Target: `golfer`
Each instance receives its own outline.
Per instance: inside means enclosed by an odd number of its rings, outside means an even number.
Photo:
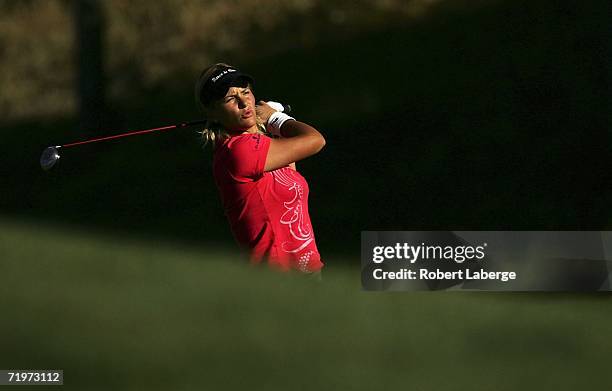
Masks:
[[[277,104],[256,101],[253,91],[253,79],[232,66],[220,63],[205,68],[196,84],[196,97],[204,111],[207,122],[203,131],[204,142],[213,145],[213,175],[233,234],[238,243],[249,250],[251,263],[266,263],[272,267],[283,271],[296,270],[307,273],[319,273],[323,265],[316,244],[308,207],[308,185],[305,179],[296,169],[295,163],[319,152],[325,146],[325,139],[316,129],[272,107],[283,107]]]

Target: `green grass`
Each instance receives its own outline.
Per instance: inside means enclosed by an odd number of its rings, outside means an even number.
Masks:
[[[248,266],[234,254],[220,248],[190,247],[167,243],[141,241],[49,226],[41,226],[0,219],[0,368],[64,369],[65,389],[176,390],[332,390],[408,389],[413,390],[576,390],[588,382],[591,388],[608,384],[609,353],[612,349],[609,326],[612,320],[610,295],[526,294],[455,292],[383,293],[361,291],[358,270],[329,267],[321,284],[296,275],[283,275]]]

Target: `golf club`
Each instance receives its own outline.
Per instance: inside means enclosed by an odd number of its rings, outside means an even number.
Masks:
[[[47,147],[42,153],[40,159],[41,168],[46,171],[50,170],[57,162],[60,158],[59,150],[76,146],[116,139],[137,135],[170,130],[184,128],[199,125],[206,123],[206,120],[195,120],[197,121],[184,122],[178,124],[143,130],[133,131],[97,138],[85,140],[59,145]],[[268,104],[277,110],[282,111],[287,113],[291,112],[291,106],[270,101]]]

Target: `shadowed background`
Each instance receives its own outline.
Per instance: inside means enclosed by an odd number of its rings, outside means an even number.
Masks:
[[[96,136],[161,126],[201,118],[193,97],[193,84],[202,68],[216,61],[230,62],[256,78],[255,96],[292,104],[296,118],[317,126],[328,140],[322,153],[297,165],[311,185],[310,208],[318,245],[332,277],[327,289],[346,289],[320,298],[326,304],[307,307],[312,318],[299,324],[300,314],[284,314],[282,330],[319,328],[318,319],[340,319],[330,329],[348,333],[343,352],[336,357],[322,335],[314,333],[315,349],[294,364],[307,365],[321,355],[342,360],[361,335],[372,336],[377,329],[359,329],[365,318],[384,319],[387,338],[362,354],[389,354],[399,361],[405,357],[403,330],[410,328],[415,307],[423,326],[442,315],[463,325],[461,330],[439,329],[431,335],[450,333],[468,345],[433,349],[431,359],[455,350],[459,357],[477,355],[483,366],[494,345],[508,342],[502,331],[480,334],[480,327],[499,325],[519,342],[505,345],[517,359],[533,353],[532,341],[542,342],[536,352],[558,347],[562,357],[597,359],[594,340],[574,340],[573,326],[550,329],[542,311],[552,303],[561,323],[584,304],[585,318],[599,323],[599,298],[511,296],[370,296],[358,294],[359,239],[361,230],[513,230],[609,230],[612,225],[609,74],[610,43],[607,2],[481,1],[276,1],[238,2],[169,0],[152,3],[124,1],[0,1],[0,122],[2,138],[0,211],[5,278],[15,322],[3,324],[7,336],[25,324],[52,325],[53,313],[39,315],[37,301],[52,292],[60,309],[72,293],[84,299],[75,305],[75,320],[92,314],[87,298],[99,303],[107,299],[87,289],[87,281],[130,296],[131,283],[119,284],[122,264],[145,274],[145,294],[115,312],[102,312],[100,324],[110,327],[118,321],[138,335],[138,322],[159,322],[167,311],[146,317],[150,297],[169,295],[167,306],[204,293],[165,291],[149,273],[174,273],[177,281],[200,266],[232,285],[209,288],[212,295],[226,289],[248,295],[251,289],[261,289],[266,300],[292,291],[311,292],[312,287],[275,282],[263,287],[245,289],[262,277],[234,266],[224,249],[234,246],[211,175],[211,150],[202,150],[196,129],[167,132],[64,150],[59,164],[50,172],[42,172],[37,160],[45,147]],[[158,242],[195,249],[191,259],[154,266],[147,263]],[[143,345],[205,320],[179,312],[169,326],[143,338]],[[47,332],[30,327],[12,340],[7,351],[25,366],[31,358],[14,355],[29,334],[39,343]],[[73,272],[72,277],[34,272],[47,247],[58,268]],[[59,361],[46,361],[44,353],[36,363],[77,361],[79,351],[52,345],[44,350]],[[137,239],[138,255],[122,249],[107,254],[102,250],[119,237]],[[523,311],[537,317],[541,333],[523,332],[531,326],[506,320]],[[109,262],[115,271],[102,277],[91,275],[81,260]],[[252,314],[221,317],[217,326],[270,318]],[[509,311],[473,319],[466,314],[497,303]],[[92,232],[88,250],[71,250],[76,232]],[[283,331],[272,357],[287,353],[292,333]],[[113,336],[76,333],[99,347]],[[14,282],[32,277],[32,285],[52,283],[44,293]],[[214,318],[223,303],[198,309]],[[257,338],[262,334],[245,328],[227,331]],[[387,370],[381,364],[369,380],[359,383],[364,387]],[[272,315],[288,303],[280,300],[269,309]],[[77,331],[66,325],[59,333],[67,338]],[[179,362],[203,359],[183,352]],[[415,337],[416,353],[429,347]],[[348,377],[360,364],[354,363],[343,368]],[[253,306],[235,299],[227,306]],[[245,342],[243,353],[255,351],[254,345]],[[103,361],[122,353],[106,351]],[[30,314],[17,317],[19,304]],[[167,254],[167,260],[182,259],[178,253]],[[107,303],[123,303],[121,294]],[[320,378],[327,385],[332,372]],[[356,300],[358,309],[344,306]],[[81,279],[83,287],[69,283]],[[174,353],[162,349],[163,358]],[[437,389],[454,389],[439,383]]]
[[[606,3],[535,2],[385,1],[354,5],[350,2],[274,1],[237,3],[181,1],[164,1],[152,6],[117,0],[98,4],[100,45],[95,38],[75,40],[77,7],[71,2],[3,2],[2,113],[3,152],[1,209],[3,214],[203,242],[233,242],[210,173],[210,150],[202,151],[195,129],[144,136],[64,151],[59,165],[50,173],[41,172],[37,162],[42,148],[88,137],[161,126],[201,117],[193,98],[193,83],[202,68],[215,61],[232,62],[256,77],[256,96],[293,104],[296,117],[319,127],[329,141],[323,153],[298,165],[310,182],[312,216],[322,253],[358,252],[359,230],[424,229],[602,229],[610,226],[610,140],[608,87]],[[95,96],[97,82],[79,82],[84,76],[99,77],[104,97]],[[86,106],[103,98],[103,105]],[[102,75],[95,61],[102,61]]]

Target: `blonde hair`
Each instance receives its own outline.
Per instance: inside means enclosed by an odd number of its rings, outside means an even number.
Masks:
[[[227,63],[216,63],[204,69],[201,73],[195,85],[195,100],[204,112],[217,102],[203,102],[201,96],[205,84],[211,77],[221,69],[226,68],[235,68]],[[210,143],[214,147],[219,143],[221,143],[231,136],[221,124],[207,118],[203,128],[201,132],[200,131],[204,147]],[[266,130],[265,126],[259,117],[256,117],[257,123],[258,133],[265,134]],[[249,88],[253,88],[250,84]]]

